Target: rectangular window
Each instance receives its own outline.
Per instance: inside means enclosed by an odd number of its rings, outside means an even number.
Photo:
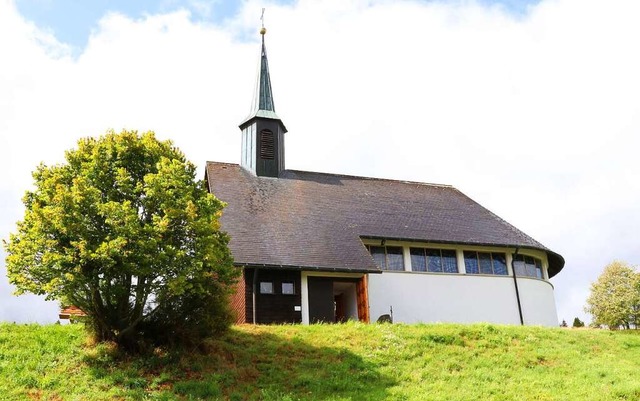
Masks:
[[[520,255],[514,255],[514,261],[515,271],[517,276],[543,278],[542,268],[542,264],[541,260],[530,256]]]
[[[506,262],[506,254],[492,253],[493,261],[494,273],[498,275],[507,275],[508,273]]]
[[[388,246],[390,247],[386,247],[387,255],[387,270],[404,271],[404,262],[403,251],[402,247],[394,247]]]
[[[274,293],[273,282],[260,282],[260,293],[263,294],[272,294]]]
[[[478,274],[480,273],[479,269],[479,265],[478,261],[477,252],[465,251],[463,253],[466,272],[468,274]]]
[[[424,248],[410,248],[411,259],[412,263],[412,271],[431,272],[458,273],[458,270],[455,250],[447,250]]]
[[[503,275],[507,275],[506,260],[506,254],[487,252],[463,251],[466,273],[471,274]]]
[[[480,273],[483,274],[493,274],[493,269],[492,265],[491,254],[490,253],[482,252],[477,252],[478,256],[480,268]]]
[[[381,246],[370,246],[369,249],[372,256],[376,265],[381,269],[386,269],[386,256],[385,247]]]
[[[542,263],[540,259],[533,259],[535,260],[536,270],[536,277],[540,279],[544,278],[543,277],[542,267]]]
[[[459,272],[457,264],[456,251],[454,250],[442,250],[441,252],[442,256],[443,270],[446,273],[457,273]]]
[[[425,250],[422,248],[410,248],[411,261],[412,267],[412,271],[425,272],[427,271],[426,266],[426,261]]]
[[[426,249],[425,251],[427,258],[428,272],[442,272],[442,265],[441,260],[440,251],[436,249]]]
[[[377,266],[383,270],[387,270],[404,271],[404,260],[402,247],[392,246],[367,246]]]
[[[295,287],[293,282],[283,282],[282,285],[282,294],[285,295],[294,295],[295,293]]]

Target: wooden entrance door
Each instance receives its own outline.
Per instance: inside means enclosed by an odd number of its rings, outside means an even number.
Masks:
[[[333,291],[333,281],[318,277],[309,277],[308,282],[309,316],[310,323],[333,323],[335,320],[335,309]]]

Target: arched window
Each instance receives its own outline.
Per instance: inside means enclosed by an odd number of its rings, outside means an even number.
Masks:
[[[263,159],[274,159],[275,147],[274,133],[269,130],[262,130],[260,133],[260,157]]]

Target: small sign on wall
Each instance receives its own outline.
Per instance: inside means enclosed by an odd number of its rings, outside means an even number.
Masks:
[[[294,306],[294,311],[299,312],[301,311],[301,306]]]

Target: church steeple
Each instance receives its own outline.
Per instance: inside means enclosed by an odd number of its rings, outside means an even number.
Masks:
[[[262,38],[260,66],[260,72],[258,78],[258,82],[256,96],[254,107],[255,110],[271,111],[275,112],[273,97],[269,72],[268,61],[264,39],[264,35],[267,29],[263,28],[260,30]]]
[[[287,130],[275,111],[264,37],[267,32],[263,25],[260,31],[262,38],[260,65],[260,70],[257,78],[256,89],[250,114],[239,126],[242,132],[242,145],[241,166],[259,176],[278,177],[285,167],[284,162],[284,134]]]

